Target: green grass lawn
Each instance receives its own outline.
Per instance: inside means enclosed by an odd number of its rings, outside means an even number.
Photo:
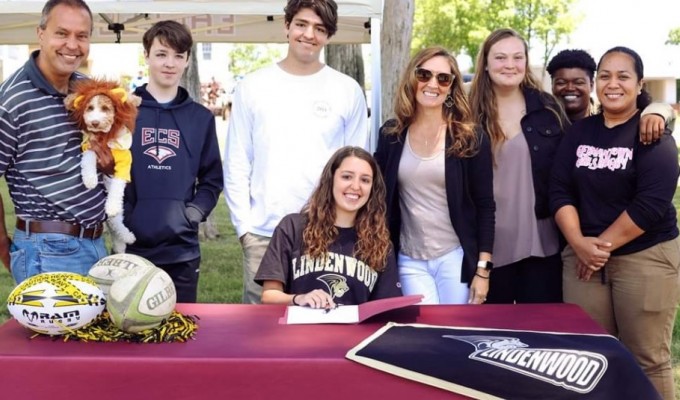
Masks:
[[[676,315],[673,331],[673,335],[672,346],[671,351],[674,369],[675,383],[675,394],[676,400],[680,400],[680,318]],[[680,190],[676,190],[673,202],[675,206],[676,210],[680,210]]]

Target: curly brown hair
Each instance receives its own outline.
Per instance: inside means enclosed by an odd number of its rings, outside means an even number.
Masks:
[[[435,57],[444,57],[449,64],[451,72],[454,76],[454,80],[450,87],[448,95],[452,98],[454,104],[450,107],[442,104],[442,115],[447,127],[447,134],[450,138],[451,144],[447,150],[447,154],[462,157],[473,157],[477,152],[478,145],[475,130],[475,125],[472,114],[463,85],[463,78],[455,58],[444,47],[429,47],[418,52],[410,61],[400,81],[394,106],[394,116],[396,123],[385,127],[385,134],[400,136],[404,128],[412,124],[418,112],[418,106],[416,100],[416,93],[418,82],[415,76],[415,71],[425,62]]]
[[[307,216],[308,221],[303,233],[303,242],[306,254],[313,258],[326,258],[328,247],[338,236],[338,230],[335,226],[336,212],[336,205],[333,195],[333,185],[335,173],[345,158],[355,157],[365,161],[370,165],[373,175],[371,190],[367,203],[358,210],[355,222],[355,227],[358,239],[354,249],[354,256],[362,260],[374,270],[379,272],[384,270],[387,264],[387,258],[391,248],[390,238],[386,222],[386,208],[385,201],[386,191],[384,182],[378,166],[371,154],[359,147],[346,146],[337,150],[329,160],[324,168],[318,185],[303,209],[303,213]]]
[[[524,46],[525,66],[525,75],[523,80],[520,84],[520,89],[529,88],[537,90],[545,100],[546,108],[553,113],[563,129],[568,118],[557,100],[550,94],[543,91],[541,82],[531,71],[530,66],[527,42],[519,33],[509,28],[502,28],[494,31],[486,38],[477,56],[476,65],[476,73],[473,79],[470,91],[470,102],[475,120],[477,121],[490,137],[492,147],[495,151],[506,139],[499,122],[498,107],[492,81],[487,71],[490,48],[500,41],[512,37],[520,40]]]

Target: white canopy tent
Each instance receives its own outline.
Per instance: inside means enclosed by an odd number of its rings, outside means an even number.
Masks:
[[[86,0],[94,15],[94,30],[92,43],[112,43],[117,40],[116,30],[121,31],[120,42],[125,43],[140,43],[143,32],[156,21],[170,19],[181,21],[191,28],[194,38],[198,42],[284,42],[286,37],[282,34],[284,0],[204,0],[182,1],[160,0]],[[0,43],[5,44],[29,44],[35,42],[35,30],[45,1],[19,0],[0,0]],[[333,43],[370,43],[371,19],[375,18],[380,19],[382,12],[382,0],[336,0],[338,4],[339,22],[338,34],[333,38]]]
[[[286,0],[196,0],[190,1],[160,0],[85,0],[93,12],[94,24],[92,43],[140,43],[143,32],[157,21],[168,19],[178,20],[190,28],[196,42],[259,42],[264,43],[285,42],[286,38],[283,32],[283,10]],[[339,15],[338,30],[331,43],[372,43],[372,94],[371,105],[373,118],[372,131],[375,137],[380,121],[380,22],[382,14],[383,0],[337,0]],[[45,1],[21,0],[0,0],[0,44],[36,44],[36,30]]]

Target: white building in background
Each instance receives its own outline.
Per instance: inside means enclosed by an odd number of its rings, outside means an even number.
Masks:
[[[133,78],[137,76],[140,70],[144,71],[146,76],[146,67],[143,54],[143,46],[141,44],[134,44],[124,43],[118,44],[112,43],[110,44],[92,44],[90,47],[90,54],[88,60],[88,72],[93,77],[104,78],[116,80],[120,80],[124,77]]]
[[[10,45],[0,45],[0,76],[3,81],[20,67],[27,61],[29,54],[29,50],[28,46]]]
[[[125,77],[135,77],[141,69],[146,74],[147,68],[144,59],[144,50],[142,44],[92,44],[90,49],[89,66],[89,71],[92,76],[119,79]],[[199,43],[196,48],[200,78],[203,83],[208,83],[213,77],[219,82],[225,85],[233,79],[228,69],[229,61],[229,54],[233,45],[226,43]]]
[[[680,46],[665,45],[670,29],[680,26],[680,0],[647,0],[643,2],[636,0],[579,0],[574,10],[582,14],[583,19],[570,39],[570,43],[565,44],[562,48],[580,48],[590,52],[597,62],[605,51],[616,46],[626,46],[638,52],[644,64],[647,89],[656,102],[678,103],[676,82],[680,77]]]
[[[199,73],[202,82],[207,83],[214,77],[217,82],[221,83],[223,88],[230,89],[233,81],[233,77],[229,70],[230,52],[234,45],[230,43],[199,43],[197,46],[197,54]]]

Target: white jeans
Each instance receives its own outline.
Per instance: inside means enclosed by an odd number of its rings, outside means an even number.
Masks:
[[[403,295],[423,294],[424,298],[420,304],[468,304],[469,289],[467,283],[461,282],[462,261],[464,253],[462,247],[459,246],[448,253],[433,260],[419,260],[413,259],[399,251],[398,258],[399,274]]]

